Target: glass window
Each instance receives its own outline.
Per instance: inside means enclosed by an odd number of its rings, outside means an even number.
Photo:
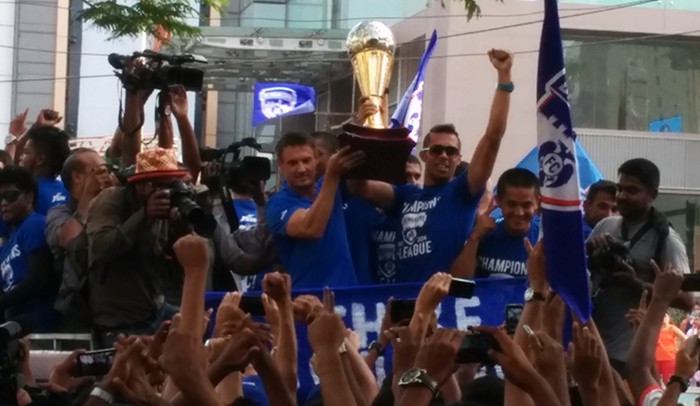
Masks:
[[[584,128],[648,131],[659,123],[671,122],[670,132],[700,133],[699,113],[700,109],[700,43],[692,40],[642,39],[621,42],[619,37],[572,33],[564,33],[565,57],[573,119],[577,127]]]
[[[700,212],[698,208],[700,205],[700,195],[668,194],[661,193],[654,203],[655,207],[665,214],[671,223],[674,230],[678,233],[685,243],[690,262],[691,271],[700,271]]]

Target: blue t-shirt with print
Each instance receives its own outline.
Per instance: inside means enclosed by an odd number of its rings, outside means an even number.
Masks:
[[[239,228],[243,230],[247,230],[253,228],[257,223],[257,210],[255,202],[251,199],[233,199],[232,201],[237,216],[239,221]]]
[[[284,183],[278,192],[271,196],[266,207],[266,219],[275,239],[279,259],[286,272],[290,273],[293,288],[298,289],[311,288],[353,286],[357,284],[357,280],[350,253],[340,191],[336,191],[334,203],[328,223],[324,232],[320,238],[314,239],[304,239],[291,237],[286,234],[286,228],[288,220],[296,210],[310,208],[312,200],[295,192]],[[320,189],[321,181],[316,183],[315,192],[317,196]]]
[[[528,230],[524,233],[514,235],[507,233],[505,226],[503,221],[497,223],[495,228],[487,232],[480,241],[477,251],[477,265],[475,276],[480,278],[487,277],[522,277],[527,275],[526,264],[528,255],[524,243],[524,238],[528,238],[533,246],[536,244],[539,234],[539,226],[537,221],[533,219]]]
[[[412,184],[393,186],[396,203],[393,210],[400,219],[400,235],[396,243],[398,263],[397,282],[425,281],[433,274],[440,271],[448,271],[453,260],[457,257],[473,227],[476,212],[483,190],[473,196],[469,191],[467,181],[467,170],[444,184],[420,187]]]
[[[62,181],[54,178],[42,177],[37,178],[38,194],[36,199],[35,208],[36,213],[46,216],[49,209],[57,205],[66,203],[68,199],[69,194]]]
[[[381,284],[389,284],[397,282],[397,269],[398,271],[396,243],[401,236],[400,223],[399,219],[395,213],[386,213],[383,223],[374,228],[371,237],[370,262],[372,266],[372,272],[377,282]]]
[[[343,207],[347,232],[347,239],[349,244],[354,267],[357,275],[358,283],[366,285],[376,283],[377,279],[372,269],[370,252],[373,244],[371,240],[372,234],[375,228],[383,223],[385,216],[382,210],[375,207],[363,199],[352,195],[345,195],[343,202]]]
[[[5,235],[5,240],[0,249],[0,272],[2,276],[2,292],[8,292],[20,283],[26,277],[28,270],[28,256],[37,250],[48,248],[44,235],[45,221],[45,216],[33,212],[28,216],[17,226],[9,229],[9,234]],[[36,302],[14,307],[6,311],[10,315],[28,314],[34,316],[33,328],[39,331],[45,331],[51,327],[54,314],[50,300],[37,300]]]

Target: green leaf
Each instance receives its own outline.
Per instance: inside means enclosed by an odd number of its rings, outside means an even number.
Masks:
[[[197,6],[193,7],[188,0],[138,0],[127,5],[123,1],[111,0],[104,0],[90,1],[84,0],[86,7],[79,17],[85,21],[110,33],[110,39],[125,37],[135,37],[142,33],[148,33],[157,35],[155,28],[160,25],[173,36],[192,37],[200,33],[199,27],[190,25],[186,20],[199,17],[199,5],[209,6],[221,12],[224,8],[228,0],[197,0]]]

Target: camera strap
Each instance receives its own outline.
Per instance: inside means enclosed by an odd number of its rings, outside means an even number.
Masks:
[[[627,224],[626,224],[623,219],[621,227],[621,234],[623,241],[628,242],[630,250],[635,246],[644,235],[654,227],[654,222],[652,216],[650,216],[646,222],[635,234],[630,240],[629,236],[629,232]]]

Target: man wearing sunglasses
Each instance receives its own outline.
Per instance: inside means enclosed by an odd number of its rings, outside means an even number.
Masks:
[[[498,80],[488,124],[485,133],[477,145],[468,169],[461,176],[454,177],[456,167],[461,161],[461,143],[456,129],[450,124],[434,126],[423,139],[420,157],[425,164],[424,188],[409,184],[396,186],[376,181],[358,181],[348,182],[352,192],[400,217],[401,228],[396,247],[397,265],[396,282],[426,281],[434,272],[448,270],[452,262],[458,255],[472,229],[477,209],[485,187],[492,173],[502,138],[506,128],[511,93],[515,87],[511,81],[512,53],[495,49],[488,52],[489,59],[497,72]]]

